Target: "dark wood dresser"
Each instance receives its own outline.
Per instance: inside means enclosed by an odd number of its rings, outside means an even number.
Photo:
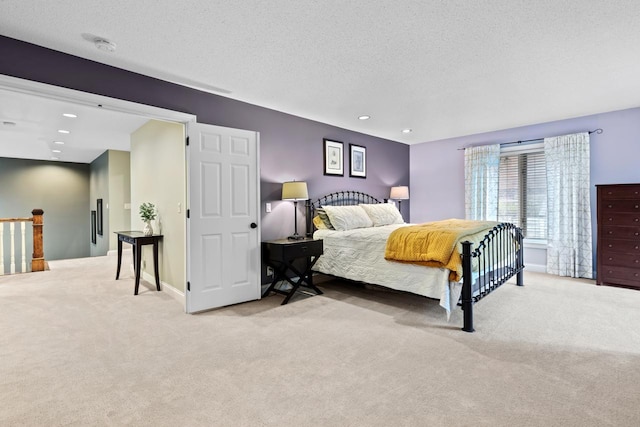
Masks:
[[[616,184],[614,185],[597,185],[597,285],[604,285],[619,286],[640,289],[640,184]]]

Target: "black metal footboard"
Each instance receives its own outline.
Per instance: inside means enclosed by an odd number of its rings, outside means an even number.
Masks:
[[[517,286],[523,286],[523,237],[521,229],[510,223],[501,223],[491,229],[478,245],[476,249],[472,251],[472,243],[468,241],[462,242],[463,285],[460,304],[463,310],[464,321],[463,330],[467,332],[473,332],[473,304],[500,286],[513,276],[517,274]]]

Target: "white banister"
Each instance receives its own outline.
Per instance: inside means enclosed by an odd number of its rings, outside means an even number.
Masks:
[[[0,275],[6,274],[8,269],[10,274],[16,274],[16,223],[20,224],[19,234],[21,251],[21,257],[18,261],[20,273],[26,273],[28,270],[27,259],[28,255],[26,242],[27,238],[27,228],[26,223],[31,221],[33,230],[33,253],[31,256],[31,271],[45,271],[45,262],[42,242],[43,212],[40,208],[32,210],[32,217],[13,218],[0,218]],[[4,223],[9,223],[9,232],[10,248],[8,260],[10,265],[6,264],[4,249],[5,245],[5,227]]]
[[[15,274],[15,229],[14,222],[10,222],[9,224],[10,228],[10,274]]]
[[[21,230],[21,253],[22,257],[21,261],[21,272],[23,273],[27,272],[26,263],[26,247],[25,243],[26,239],[26,229],[25,222],[21,222],[20,224]]]
[[[0,222],[0,275],[4,275],[4,239],[4,222]]]

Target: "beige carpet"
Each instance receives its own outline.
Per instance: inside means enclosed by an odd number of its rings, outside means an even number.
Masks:
[[[167,294],[142,287],[140,295],[133,297],[133,278],[115,281],[115,257],[50,262],[50,272],[0,277],[0,425],[77,426],[99,425],[218,426],[640,426],[640,291],[594,286],[592,281],[565,279],[539,274],[525,274],[526,288],[508,284],[476,305],[476,334],[460,332],[461,315],[457,310],[448,324],[437,302],[410,295],[331,281],[322,284],[325,295],[297,299],[281,307],[282,296],[276,295],[257,301],[196,315],[185,315],[178,303]]]

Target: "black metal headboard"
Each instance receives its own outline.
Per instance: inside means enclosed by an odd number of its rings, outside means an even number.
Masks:
[[[314,231],[313,218],[315,209],[316,209],[322,206],[343,206],[363,204],[370,204],[381,203],[381,201],[371,195],[357,191],[339,191],[323,196],[312,202],[310,198],[306,202],[306,233],[307,237],[311,237]]]

